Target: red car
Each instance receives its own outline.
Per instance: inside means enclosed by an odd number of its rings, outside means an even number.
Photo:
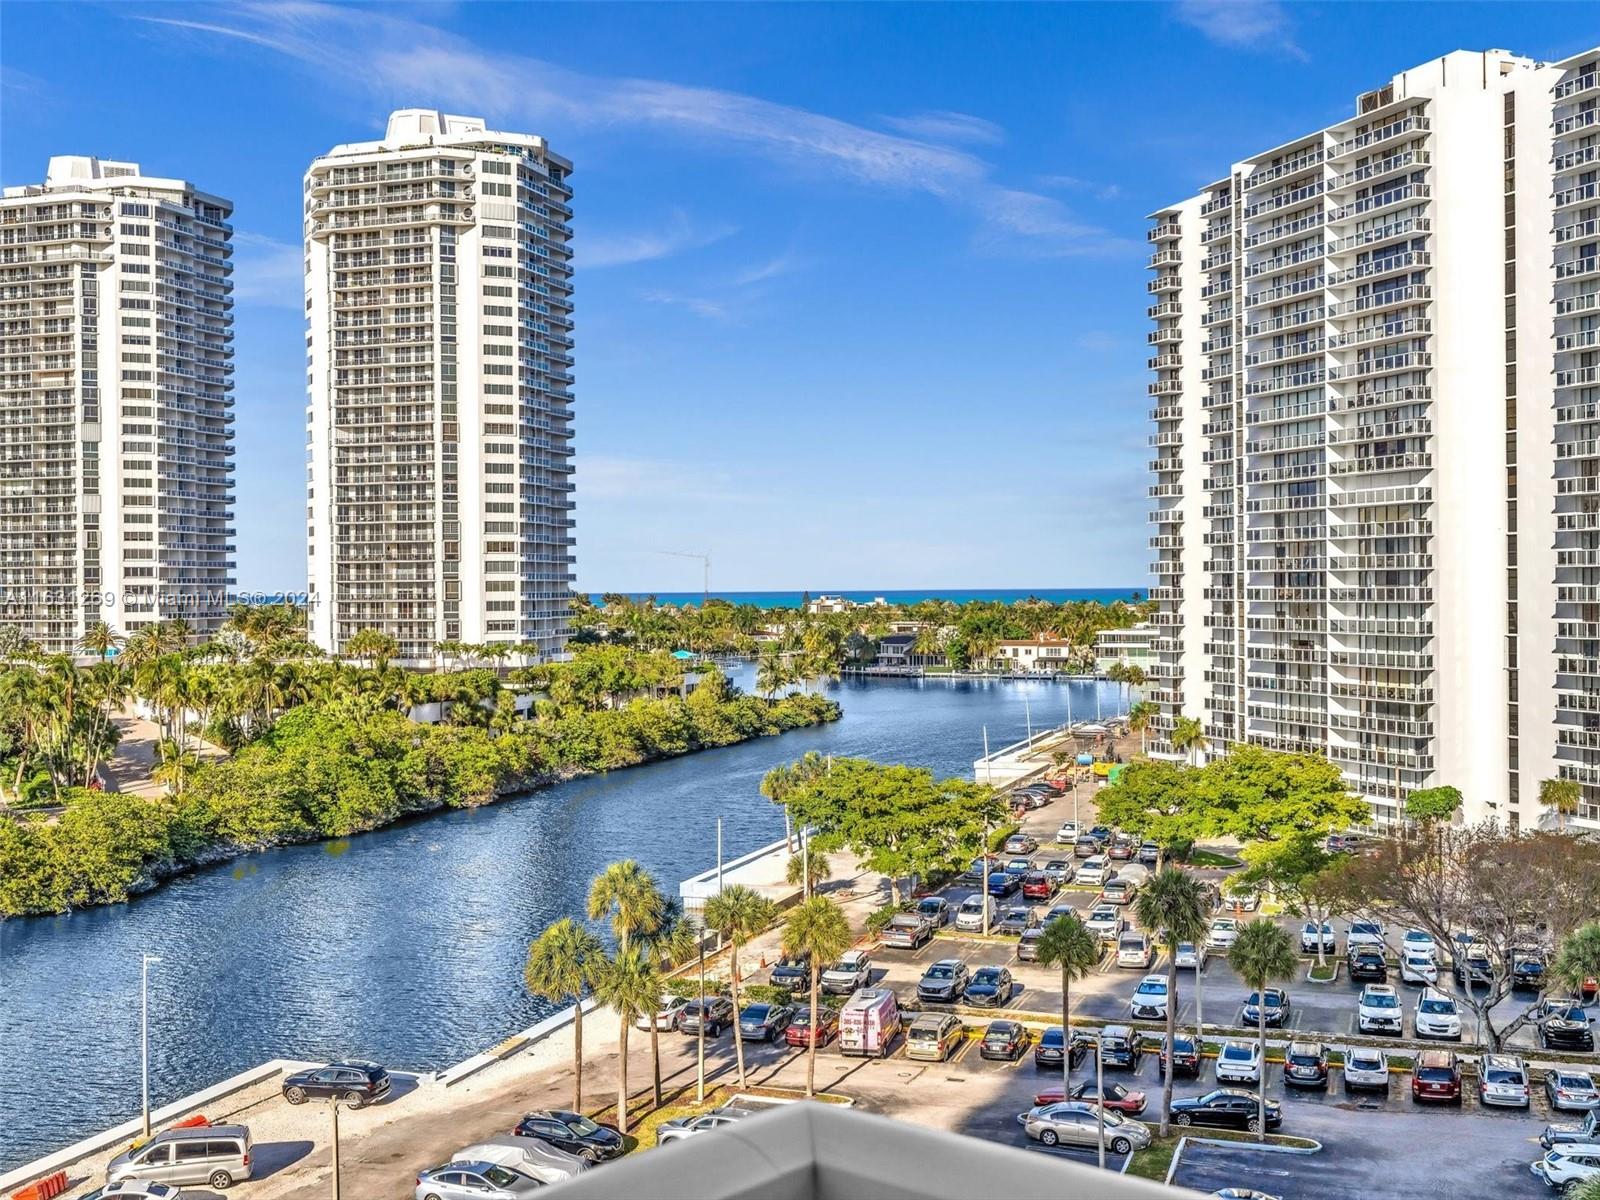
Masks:
[[[1426,1050],[1417,1057],[1412,1080],[1413,1101],[1441,1101],[1461,1103],[1461,1068],[1455,1052],[1439,1050]]]
[[[1024,897],[1031,899],[1049,899],[1054,893],[1054,886],[1049,877],[1042,872],[1030,872],[1024,876],[1021,890]]]
[[[1146,1096],[1144,1092],[1131,1090],[1118,1083],[1112,1083],[1107,1087],[1103,1107],[1135,1116],[1143,1112],[1146,1106]],[[1093,1080],[1087,1080],[1074,1085],[1071,1092],[1071,1100],[1095,1103],[1100,1099]],[[1035,1095],[1035,1105],[1057,1104],[1063,1100],[1063,1089],[1059,1086],[1042,1090]]]
[[[784,1039],[789,1046],[809,1047],[813,1040],[813,1032],[810,1022],[811,1009],[809,1004],[798,1005],[795,1016],[784,1032]],[[819,1006],[817,1010],[817,1026],[815,1032],[816,1046],[825,1046],[838,1034],[838,1013],[835,1009]]]

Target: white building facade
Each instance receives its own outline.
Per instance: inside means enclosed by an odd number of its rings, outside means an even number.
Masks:
[[[7,187],[0,201],[0,626],[51,653],[74,653],[87,629],[103,621],[123,636],[160,621],[183,618],[202,637],[222,623],[232,578],[233,453],[231,203],[182,180],[146,176],[136,164],[65,155],[50,159],[44,184]]]
[[[1494,51],[1449,53],[1359,97],[1352,118],[1234,164],[1227,177],[1152,217],[1153,537],[1158,662],[1153,669],[1153,752],[1175,756],[1169,737],[1178,717],[1199,719],[1212,756],[1239,742],[1326,753],[1373,808],[1375,823],[1394,821],[1410,791],[1446,783],[1463,790],[1467,820],[1492,818],[1513,829],[1550,822],[1537,797],[1541,780],[1568,775],[1587,785],[1577,822],[1600,827],[1600,528],[1582,518],[1599,505],[1594,336],[1595,166],[1595,51],[1555,65]]]
[[[315,160],[305,178],[308,423],[307,433],[308,555],[312,640],[336,653],[362,628],[392,635],[407,663],[432,663],[439,642],[514,644],[532,660],[559,657],[566,643],[574,545],[571,464],[573,343],[569,164],[535,135],[489,131],[483,120],[420,109],[392,113],[382,141],[342,145]]]

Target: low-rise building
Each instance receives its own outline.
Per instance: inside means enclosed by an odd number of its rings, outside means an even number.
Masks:
[[[1128,628],[1102,630],[1096,636],[1094,647],[1096,673],[1105,674],[1112,665],[1120,664],[1125,667],[1138,667],[1149,672],[1158,659],[1156,650],[1157,630],[1149,624],[1141,623]]]
[[[1074,647],[1070,642],[1051,634],[1041,634],[1031,639],[1003,640],[998,642],[988,662],[990,667],[1013,673],[1034,673],[1043,674],[1070,673],[1073,665]]]

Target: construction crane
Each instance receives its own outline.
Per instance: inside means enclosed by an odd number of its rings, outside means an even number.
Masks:
[[[694,559],[701,561],[703,565],[703,608],[709,599],[709,585],[711,565],[711,559],[708,553],[701,553],[670,551],[658,551],[656,553],[670,556]]]

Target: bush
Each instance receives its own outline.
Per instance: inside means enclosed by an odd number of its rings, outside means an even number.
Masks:
[[[913,907],[910,900],[899,904],[891,902],[880,907],[867,916],[865,924],[868,932],[875,935],[881,932],[895,915],[908,911]]]
[[[686,975],[670,978],[664,984],[665,991],[670,995],[689,1000],[697,999],[702,993],[700,982],[697,972]],[[704,995],[728,995],[731,990],[726,979],[708,975],[705,980]]]
[[[787,988],[764,984],[741,985],[740,994],[741,1001],[745,1003],[790,1004],[794,1003],[794,996]]]
[[[1006,840],[1020,829],[1020,825],[1016,823],[1009,823],[993,831],[990,836],[988,848],[990,853],[995,853],[1002,849]]]

